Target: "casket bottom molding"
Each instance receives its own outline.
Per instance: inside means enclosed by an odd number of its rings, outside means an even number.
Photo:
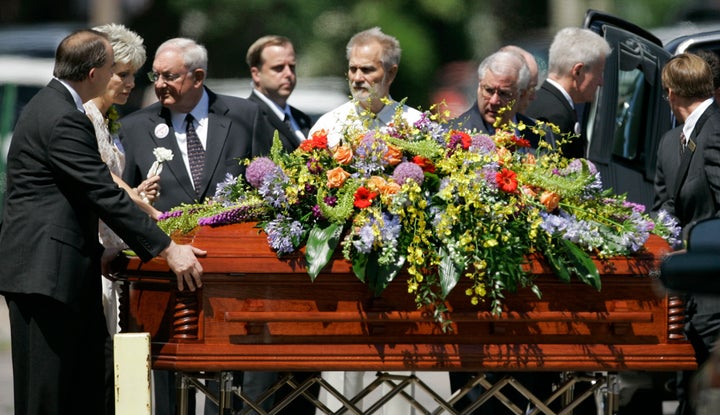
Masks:
[[[399,370],[446,371],[604,371],[637,370],[669,371],[694,369],[696,365],[692,346],[683,338],[684,306],[680,298],[667,295],[654,275],[669,247],[660,239],[652,236],[642,253],[632,257],[595,261],[602,275],[601,292],[576,280],[567,284],[556,278],[542,261],[534,257],[528,266],[543,294],[539,299],[529,288],[506,294],[502,315],[491,314],[489,304],[471,305],[461,281],[448,298],[450,329],[444,332],[428,310],[418,310],[407,288],[406,277],[401,274],[377,297],[353,275],[349,263],[341,259],[332,261],[313,283],[307,275],[301,255],[279,260],[253,222],[213,228],[203,227],[177,240],[209,251],[201,261],[204,271],[202,288],[194,292],[177,291],[176,280],[162,259],[143,263],[132,257],[118,277],[123,286],[120,316],[122,331],[151,333],[153,368],[180,371],[269,370],[315,371],[334,370],[388,371]]]

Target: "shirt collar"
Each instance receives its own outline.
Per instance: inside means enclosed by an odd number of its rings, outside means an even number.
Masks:
[[[256,95],[260,99],[268,105],[280,120],[284,120],[286,114],[290,114],[289,107],[287,104],[283,108],[271,100],[257,89],[253,89],[252,93]]]
[[[557,88],[562,94],[573,109],[575,108],[574,102],[573,101],[568,92],[557,82],[547,77],[546,81]]]
[[[375,113],[373,118],[377,120],[381,125],[387,125],[391,123],[398,107],[399,103],[395,101],[389,96],[385,97],[390,101],[388,104],[384,105],[382,109],[376,115]],[[358,115],[364,114],[368,114],[370,111],[361,106],[358,102],[355,102],[355,110]]]
[[[704,101],[689,115],[684,124],[683,128],[683,132],[686,137],[690,138],[697,123],[697,122],[701,116],[713,102],[714,98],[709,98]]]
[[[84,113],[85,111],[82,100],[78,93],[67,83],[61,79],[55,78],[56,79],[69,91],[78,110]]]
[[[190,112],[199,125],[205,125],[209,112],[209,97],[206,90],[203,89],[203,92],[201,98],[194,108]],[[187,114],[185,113],[172,112],[172,118],[173,128],[177,131],[185,131],[185,119]]]

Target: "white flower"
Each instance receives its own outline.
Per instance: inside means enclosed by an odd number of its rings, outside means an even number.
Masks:
[[[166,161],[173,160],[173,155],[172,150],[162,147],[156,147],[153,151],[154,156],[155,154],[156,159],[149,170],[147,176],[149,178],[155,175],[159,175],[161,173],[163,164]]]

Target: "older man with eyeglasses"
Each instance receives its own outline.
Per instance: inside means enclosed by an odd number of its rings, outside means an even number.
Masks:
[[[158,210],[167,211],[176,206],[201,202],[215,193],[217,184],[225,180],[227,174],[238,176],[244,173],[243,159],[268,154],[272,144],[273,130],[261,113],[257,105],[245,99],[215,94],[205,86],[208,59],[206,49],[191,39],[175,38],[162,43],[156,52],[149,78],[153,82],[158,102],[122,118],[119,133],[126,159],[123,179],[132,186],[136,186],[144,180],[156,159],[153,151],[158,148],[170,149],[174,157],[165,162],[160,178],[160,193],[153,204]],[[156,373],[156,413],[164,415],[175,414],[175,382],[168,379],[168,372]]]
[[[501,50],[485,58],[478,67],[478,81],[477,100],[474,105],[452,122],[455,127],[492,135],[498,130],[504,129],[510,123],[516,127],[522,125],[532,127],[536,126],[536,121],[517,112],[520,100],[530,85],[531,74],[528,66],[522,55],[513,51]],[[541,138],[538,134],[532,132],[531,127],[522,130],[516,129],[516,135],[528,141],[530,148],[537,148]]]

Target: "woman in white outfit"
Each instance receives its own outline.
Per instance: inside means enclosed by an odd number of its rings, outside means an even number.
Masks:
[[[93,28],[108,35],[113,49],[115,62],[114,74],[109,82],[104,94],[84,103],[86,113],[93,123],[98,143],[100,155],[109,168],[116,184],[126,190],[134,201],[149,215],[156,220],[160,212],[142,199],[152,202],[159,192],[158,181],[160,176],[153,176],[145,181],[137,188],[132,188],[121,179],[124,163],[124,155],[116,133],[119,126],[117,119],[118,115],[114,105],[122,105],[126,103],[134,86],[135,73],[146,61],[146,53],[142,38],[122,25],[110,24]],[[118,288],[109,278],[103,278],[103,304],[109,332],[113,334],[119,331],[117,318],[118,312]],[[124,242],[101,221],[99,225],[99,238],[105,249],[103,256],[103,276],[107,277],[106,264],[120,252],[125,246]]]

